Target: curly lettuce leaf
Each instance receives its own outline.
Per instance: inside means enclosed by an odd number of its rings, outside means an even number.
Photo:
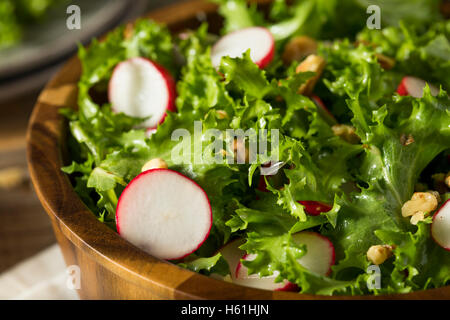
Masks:
[[[450,80],[448,76],[450,69],[450,21],[442,21],[433,23],[429,28],[424,30],[417,25],[409,25],[401,22],[399,27],[390,27],[379,30],[364,31],[359,34],[358,38],[374,46],[376,51],[395,58],[396,62],[394,70],[404,74],[416,76],[432,82],[436,82],[436,86],[443,85],[446,90],[450,90]]]

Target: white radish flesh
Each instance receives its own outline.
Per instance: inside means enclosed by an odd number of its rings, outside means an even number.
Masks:
[[[419,78],[409,76],[405,76],[402,80],[400,84],[397,89],[397,93],[400,95],[405,96],[409,95],[415,98],[423,98],[423,91],[427,83],[423,80]],[[432,85],[433,84],[428,83],[432,95],[436,97],[439,93],[439,89]]]
[[[436,243],[446,250],[450,251],[450,199],[447,200],[435,214],[433,218],[431,229],[432,236]]]
[[[331,267],[335,261],[335,252],[333,244],[325,237],[317,233],[304,231],[294,234],[293,237],[294,242],[300,245],[306,245],[307,252],[304,256],[297,260],[302,266],[314,273],[325,276],[329,275],[331,272]]]
[[[295,291],[298,287],[294,284],[293,284],[286,280],[276,283],[275,280],[279,273],[280,272],[276,271],[270,276],[260,277],[256,274],[248,275],[248,269],[240,261],[235,272],[232,276],[233,283],[245,286],[250,287],[267,290],[276,291]],[[242,257],[242,260],[251,261],[256,258],[256,254],[247,254]]]
[[[212,63],[215,68],[219,67],[222,57],[227,56],[232,58],[241,57],[249,48],[251,60],[261,68],[261,69],[267,66],[272,60],[274,55],[275,45],[274,38],[268,29],[261,27],[248,27],[250,28],[241,29],[230,33],[221,38],[212,48],[211,55]]]
[[[158,124],[162,123],[166,115],[166,111],[175,111],[175,83],[168,71],[154,62],[144,58],[139,57],[132,58],[118,64],[114,70],[109,83],[108,94],[113,111],[118,113],[122,112],[130,116],[143,118],[150,117],[141,124],[146,128],[156,128]]]
[[[190,254],[199,248],[208,237],[212,224],[212,210],[207,196],[203,189],[190,179],[175,171],[167,169],[152,169],[142,173],[132,180],[121,194],[116,211],[116,218],[117,230],[122,237],[153,256],[163,259],[180,259]]]

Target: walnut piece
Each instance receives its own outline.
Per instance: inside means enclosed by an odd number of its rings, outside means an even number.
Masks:
[[[249,151],[247,147],[246,149],[245,142],[245,141],[241,139],[234,139],[232,145],[232,149],[234,152],[238,164],[247,163],[249,163]]]
[[[291,39],[286,45],[283,52],[282,57],[283,62],[288,65],[295,61],[300,61],[309,55],[317,53],[317,47],[318,47],[317,43],[314,39],[307,36],[298,36]]]
[[[407,135],[403,134],[402,134],[400,138],[400,141],[403,146],[407,146],[415,142],[414,137],[410,134]]]
[[[352,144],[356,144],[360,142],[360,138],[359,137],[356,133],[356,129],[353,127],[348,125],[342,124],[339,124],[332,126],[333,133],[346,141]]]
[[[223,119],[229,118],[228,113],[226,111],[222,110],[216,110],[216,114],[217,118],[222,120]]]
[[[367,252],[367,259],[376,265],[379,265],[385,262],[388,258],[392,256],[392,253],[393,247],[388,245],[374,245],[376,246],[371,246]]]
[[[418,222],[425,220],[425,213],[420,211],[416,213],[411,217],[410,222],[411,224],[416,225],[418,224]]]
[[[317,82],[319,79],[324,69],[326,64],[325,60],[321,57],[316,55],[309,55],[306,59],[299,64],[296,69],[296,73],[305,72],[315,72],[315,75],[311,78],[307,80],[307,82],[300,86],[297,93],[308,96],[311,95]]]
[[[162,159],[160,158],[156,158],[152,159],[146,163],[144,165],[141,170],[142,172],[153,169],[167,169],[168,167],[167,163]]]
[[[392,69],[395,65],[395,60],[392,58],[384,55],[380,53],[376,53],[375,55],[377,59],[378,62],[383,69],[388,70]]]
[[[419,212],[428,213],[436,209],[438,204],[438,200],[434,194],[430,192],[415,192],[410,200],[404,203],[402,207],[402,217],[409,217],[414,215]]]

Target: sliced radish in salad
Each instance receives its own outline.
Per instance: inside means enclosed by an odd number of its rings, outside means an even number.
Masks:
[[[209,200],[203,189],[190,179],[175,171],[167,169],[152,169],[142,173],[130,182],[120,196],[116,212],[117,232],[128,241],[152,255],[159,258],[173,260],[183,258],[198,249],[208,237],[212,224],[212,212]]]
[[[315,201],[297,201],[305,207],[305,212],[310,215],[313,216],[317,216],[321,214],[319,213],[331,211],[332,207],[327,204]]]
[[[113,111],[118,113],[122,112],[127,115],[131,116],[144,118],[149,117],[141,126],[148,128],[156,128],[158,124],[162,123],[166,115],[166,111],[175,111],[175,83],[168,71],[153,61],[140,57],[136,57],[127,60],[118,64],[115,68],[109,83],[108,94]]]
[[[331,272],[331,267],[335,262],[335,252],[334,247],[329,239],[317,233],[304,231],[293,235],[294,242],[300,245],[305,245],[307,250],[306,254],[298,260],[298,263],[310,271],[323,276],[328,276]],[[286,280],[276,283],[275,280],[279,273],[277,270],[270,276],[260,277],[256,274],[248,275],[248,270],[243,264],[241,260],[237,265],[236,270],[232,277],[233,282],[240,285],[267,290],[284,291],[297,291],[299,286]],[[246,254],[240,259],[247,261],[251,261],[256,258],[256,254]]]
[[[423,80],[415,77],[409,76],[405,76],[402,80],[397,89],[397,93],[402,96],[406,96],[409,95],[415,98],[423,98],[423,91],[427,83]],[[432,85],[433,84],[428,83],[432,95],[436,97],[439,93],[439,89]]]
[[[245,251],[238,248],[244,243],[244,239],[238,239],[229,242],[222,247],[219,251],[227,262],[229,266],[230,271],[230,275],[234,273],[239,263],[242,256],[245,255]]]
[[[212,47],[211,56],[213,66],[217,68],[220,64],[222,57],[227,56],[234,58],[239,57],[249,49],[250,49],[250,56],[253,62],[258,65],[261,69],[267,66],[272,60],[274,56],[275,46],[274,38],[273,37],[269,30],[263,27],[250,27],[231,32],[223,37]]]
[[[278,283],[275,282],[275,278],[279,275],[279,271],[275,271],[273,275],[264,277],[260,277],[256,274],[248,275],[248,269],[240,261],[237,266],[235,271],[234,276],[232,275],[233,282],[244,286],[267,290],[278,291],[294,291],[298,290],[298,286],[286,280]],[[251,261],[256,258],[256,254],[246,254],[240,259],[247,261]]]
[[[337,121],[331,112],[328,110],[323,102],[318,96],[314,95],[312,96],[311,97],[312,101],[315,103],[318,108],[318,111],[320,115],[329,125],[333,125],[337,124]]]
[[[332,242],[326,237],[314,232],[303,231],[305,232],[300,232],[293,235],[293,240],[298,244],[306,245],[307,253],[302,257],[298,261],[302,266],[314,273],[325,276],[329,275],[332,272],[331,267],[335,262],[335,251]]]
[[[450,251],[450,199],[447,200],[435,214],[433,218],[431,229],[432,236],[436,243],[446,250]]]

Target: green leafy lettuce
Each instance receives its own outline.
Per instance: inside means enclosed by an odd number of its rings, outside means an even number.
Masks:
[[[169,167],[195,180],[207,193],[213,209],[213,225],[209,238],[196,252],[176,263],[185,268],[208,275],[226,276],[230,271],[219,251],[224,244],[236,238],[243,239],[242,249],[255,255],[255,260],[243,262],[251,274],[266,276],[278,271],[277,281],[287,280],[298,285],[300,292],[329,295],[336,294],[368,294],[401,293],[442,286],[450,280],[450,254],[430,240],[429,218],[415,226],[400,214],[402,205],[410,199],[418,182],[429,183],[422,178],[438,161],[440,170],[449,169],[447,159],[450,148],[450,103],[448,95],[448,64],[450,60],[448,23],[440,21],[435,1],[412,1],[408,10],[403,2],[374,2],[382,7],[384,29],[359,31],[364,27],[366,2],[357,0],[335,1],[309,0],[295,1],[291,7],[283,1],[274,1],[266,16],[242,0],[225,1],[216,0],[225,19],[223,33],[254,25],[267,26],[277,40],[275,61],[264,71],[251,61],[249,51],[236,58],[224,57],[218,70],[211,65],[210,51],[216,37],[210,34],[206,23],[180,37],[173,37],[165,27],[148,20],[139,21],[131,34],[125,37],[123,28],[116,29],[102,42],[94,41],[88,49],[80,47],[79,54],[83,70],[79,85],[78,110],[63,110],[70,126],[69,149],[73,161],[62,169],[71,176],[75,189],[86,204],[100,220],[113,228],[116,204],[123,189],[140,172],[143,165],[152,158],[163,158]],[[106,96],[107,85],[114,67],[123,60],[138,56],[147,57],[164,66],[177,80],[176,112],[170,112],[150,137],[139,125],[143,120],[112,112]],[[286,41],[299,34],[307,34],[318,39],[347,38],[320,42],[318,54],[326,60],[326,66],[314,93],[322,98],[339,123],[354,126],[359,142],[351,143],[334,134],[333,128],[310,98],[297,93],[298,87],[313,77],[314,73],[295,74],[296,61],[289,67],[278,62]],[[208,129],[268,130],[268,143],[279,141],[275,148],[248,164],[196,160],[200,158],[208,160],[215,156],[207,147],[213,140],[207,133]],[[318,275],[296,261],[307,253],[306,245],[294,241],[292,235],[305,230],[317,232],[329,238],[335,247],[336,261],[329,276]],[[378,243],[394,246],[393,256],[380,266],[382,287],[372,290],[366,285],[369,280],[367,250]],[[394,92],[402,77],[409,74],[442,85],[440,95],[433,97],[427,87],[422,98],[401,97]],[[332,209],[317,216],[309,215],[299,201],[318,201],[329,205]],[[173,155],[180,154],[180,139],[172,139],[176,129],[186,130],[194,139],[187,141],[183,161],[176,161]],[[276,153],[282,166],[275,176],[260,176],[261,169]],[[379,63],[379,53],[391,57],[397,62],[391,70],[384,70]],[[230,137],[222,134],[218,138],[228,155],[234,152],[226,147]],[[404,144],[407,135],[413,143]],[[349,18],[342,22],[342,11]],[[428,26],[419,29],[409,24]],[[196,142],[202,144],[202,150],[195,147]],[[200,135],[194,135],[200,123]]]

